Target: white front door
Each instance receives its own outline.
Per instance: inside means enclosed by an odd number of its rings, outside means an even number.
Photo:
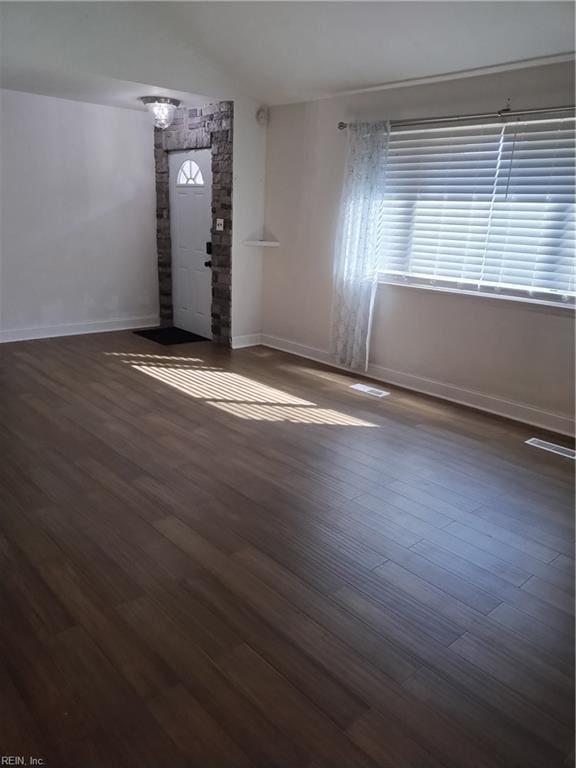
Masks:
[[[175,326],[207,338],[211,338],[211,269],[203,264],[211,258],[206,253],[206,243],[211,240],[211,193],[212,185],[210,148],[169,153],[169,178],[171,230],[173,311]]]

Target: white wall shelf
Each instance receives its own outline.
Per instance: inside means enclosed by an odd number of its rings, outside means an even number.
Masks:
[[[245,246],[254,247],[264,247],[268,248],[279,247],[280,243],[278,241],[264,240],[246,240],[242,242]]]

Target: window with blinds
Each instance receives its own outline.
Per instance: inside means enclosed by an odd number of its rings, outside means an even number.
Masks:
[[[382,280],[485,294],[512,296],[536,302],[574,304],[575,289],[574,216],[575,202],[575,124],[573,116],[554,119],[512,120],[479,125],[469,124],[430,128],[392,128],[388,137],[379,225]]]

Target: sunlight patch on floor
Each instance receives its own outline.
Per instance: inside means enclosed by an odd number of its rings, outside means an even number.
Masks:
[[[302,405],[315,405],[310,402],[264,385],[234,373],[224,371],[200,369],[175,369],[137,364],[132,367],[169,384],[194,397],[205,399],[217,399],[223,401],[236,401],[241,402],[252,401],[264,403]]]
[[[105,355],[109,356],[125,358],[150,359],[171,361],[182,361],[198,363],[203,363],[204,361],[200,358],[183,357],[166,355],[159,355],[135,353],[106,352]]]
[[[219,409],[244,419],[263,421],[344,426],[372,427],[376,425],[370,423],[330,409],[325,409],[312,405],[304,407],[270,404],[248,403],[229,403],[213,402],[212,405]]]
[[[168,385],[189,396],[203,401],[219,410],[242,419],[261,421],[340,426],[373,427],[377,425],[335,410],[321,407],[312,402],[238,374],[215,367],[206,367],[206,362],[200,359],[171,357],[159,355],[139,355],[132,353],[106,353],[122,357],[124,362],[134,369]],[[183,361],[200,365],[182,365]]]

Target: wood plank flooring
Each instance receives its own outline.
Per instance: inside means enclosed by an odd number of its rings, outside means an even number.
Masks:
[[[558,768],[572,764],[573,628],[573,462],[523,444],[539,431],[398,390],[379,400],[350,390],[354,378],[264,347],[232,352],[204,343],[163,347],[127,332],[2,345],[0,352],[0,755],[41,757],[49,768],[442,768]]]

